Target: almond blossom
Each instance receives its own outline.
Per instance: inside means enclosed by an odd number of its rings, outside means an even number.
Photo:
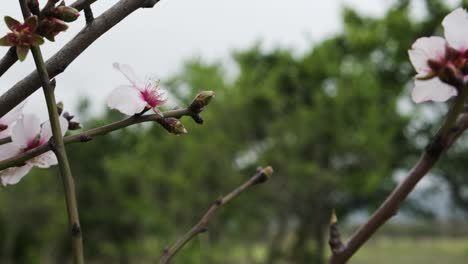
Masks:
[[[52,136],[52,129],[49,121],[42,124],[41,125],[40,120],[35,114],[24,114],[12,127],[12,142],[0,146],[0,160],[7,159],[31,150],[47,143]],[[4,186],[18,183],[33,167],[46,168],[57,164],[58,162],[56,156],[52,151],[49,151],[25,162],[25,165],[18,167],[13,167],[0,171],[0,176],[1,182]],[[67,130],[68,124],[66,119],[60,116],[60,124],[63,136]]]
[[[409,51],[410,60],[417,73],[414,87],[412,91],[412,98],[414,102],[418,103],[426,101],[433,101],[440,102],[445,101],[458,94],[457,89],[446,80],[455,76],[463,82],[465,81],[466,77],[461,71],[466,61],[468,46],[468,14],[463,8],[458,8],[446,16],[442,22],[445,38],[433,36],[434,37],[423,37],[416,40]],[[449,75],[448,77],[443,75]]]
[[[11,127],[14,122],[19,118],[22,113],[23,108],[25,104],[26,103],[21,103],[5,115],[4,116],[0,118],[0,139],[8,137],[11,135]]]
[[[119,70],[129,81],[131,85],[121,85],[112,91],[107,100],[107,105],[112,109],[116,109],[122,113],[128,115],[133,115],[141,112],[146,108],[152,108],[156,113],[160,111],[156,108],[166,102],[167,98],[164,90],[160,89],[159,85],[159,81],[150,81],[144,82],[139,79],[131,67],[125,64],[114,63],[113,65],[115,69]]]

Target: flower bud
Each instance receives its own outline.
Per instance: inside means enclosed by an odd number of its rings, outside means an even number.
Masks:
[[[63,102],[58,102],[56,105],[57,111],[59,116],[60,115],[61,115],[63,111],[64,107],[64,106]]]
[[[59,33],[68,29],[68,27],[65,23],[65,22],[59,19],[52,17],[47,17],[42,20],[39,26],[39,33],[51,41],[55,41],[55,36],[59,34]]]
[[[255,180],[254,184],[260,184],[265,182],[270,179],[273,173],[274,172],[272,167],[270,166],[268,166],[264,168],[259,168],[259,172],[260,174],[256,180]]]
[[[200,112],[204,107],[208,105],[215,96],[215,92],[213,91],[203,91],[196,95],[196,96],[189,107],[192,111],[196,112]]]
[[[185,134],[189,133],[188,132],[179,119],[175,118],[165,118],[161,120],[161,125],[169,132],[176,135]]]
[[[68,124],[68,130],[77,130],[82,128],[80,123],[78,122],[73,121],[69,121]]]
[[[62,5],[56,8],[56,17],[66,22],[72,22],[76,20],[80,15],[79,11],[77,9],[70,7]]]

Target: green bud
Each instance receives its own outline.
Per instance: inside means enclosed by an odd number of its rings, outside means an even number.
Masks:
[[[187,134],[188,132],[179,119],[175,118],[165,118],[163,119],[162,119],[161,123],[166,130],[171,133],[177,135],[183,134]]]
[[[196,112],[200,112],[203,108],[207,106],[215,96],[215,92],[213,91],[203,91],[196,95],[190,106],[190,109]]]
[[[64,107],[64,106],[63,102],[58,102],[56,105],[58,113],[58,115],[61,115],[63,111]]]
[[[65,6],[58,6],[56,9],[57,18],[58,18],[66,22],[72,22],[76,20],[80,15],[79,11],[76,9],[71,7]]]

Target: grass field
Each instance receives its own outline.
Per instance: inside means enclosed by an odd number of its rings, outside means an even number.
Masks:
[[[459,238],[455,239],[439,238],[434,239],[426,238],[422,239],[398,238],[380,238],[368,242],[350,262],[350,264],[468,264],[468,238],[463,239]]]

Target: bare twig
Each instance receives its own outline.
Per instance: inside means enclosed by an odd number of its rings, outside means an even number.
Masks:
[[[110,29],[136,10],[140,8],[149,8],[154,6],[160,0],[121,0],[98,17],[94,19],[93,23],[89,24],[81,31],[69,42],[60,50],[46,62],[46,66],[50,79],[61,73],[85,50],[96,40]],[[22,80],[17,83],[0,97],[0,117],[4,116],[8,112],[38,89],[40,88],[41,84],[38,74],[34,71]]]
[[[0,77],[12,67],[18,60],[18,58],[16,52],[16,47],[11,47],[4,56],[0,60]],[[78,0],[70,5],[70,6],[75,8],[79,11],[83,10],[85,6],[89,6],[93,3],[97,1],[98,0]],[[85,5],[85,2],[87,2],[87,5]],[[86,16],[86,11],[85,14]]]
[[[54,146],[53,150],[57,158],[64,188],[66,205],[67,209],[72,245],[72,251],[73,259],[75,264],[84,264],[84,258],[82,238],[82,234],[80,224],[74,181],[69,163],[61,129],[58,111],[54,93],[54,88],[51,83],[42,55],[41,50],[38,46],[32,46],[31,50],[37,70],[37,74],[39,75],[43,89],[50,121]],[[26,0],[19,0],[22,12],[25,20],[31,15],[27,6]]]
[[[172,258],[191,240],[199,234],[207,231],[208,227],[208,223],[218,209],[223,206],[236,197],[244,191],[250,187],[256,184],[262,183],[268,180],[271,176],[273,172],[272,168],[268,166],[264,168],[260,168],[254,176],[231,192],[227,195],[215,201],[199,221],[197,224],[196,224],[184,235],[171,247],[165,250],[159,262],[161,264],[165,264],[169,263]]]
[[[460,115],[468,93],[467,91],[468,87],[461,87],[461,92],[456,98],[453,106],[447,116],[442,126],[436,134],[434,138],[422,154],[419,160],[409,173],[405,179],[389,196],[365,224],[358,229],[344,246],[342,250],[334,251],[329,263],[332,264],[341,264],[346,263],[373,234],[388,220],[397,213],[399,207],[416,185],[438,161],[443,152],[449,148],[455,141],[468,127],[468,117],[464,114]]]

